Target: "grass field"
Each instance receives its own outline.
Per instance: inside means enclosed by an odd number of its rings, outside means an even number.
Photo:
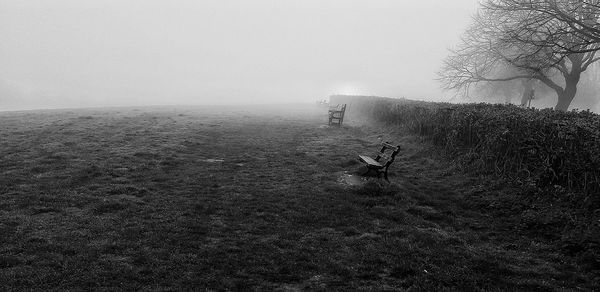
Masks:
[[[185,289],[298,291],[305,290],[404,290],[600,290],[600,269],[597,257],[560,246],[550,231],[544,232],[542,219],[524,213],[532,202],[520,196],[520,190],[494,178],[462,173],[431,147],[413,137],[349,121],[344,127],[326,127],[326,109],[310,105],[292,105],[285,107],[261,107],[135,108],[66,110],[0,113],[0,290],[95,289],[181,290]],[[352,173],[360,168],[356,155],[373,152],[382,139],[402,144],[403,150],[391,168],[390,184],[371,180],[362,187],[344,184],[344,172]]]

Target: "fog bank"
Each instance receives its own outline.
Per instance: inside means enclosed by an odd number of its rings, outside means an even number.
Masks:
[[[0,0],[0,109],[173,104],[281,103],[311,101],[333,94],[361,94],[441,100],[452,93],[443,93],[434,79],[448,48],[457,42],[476,7],[477,0],[445,1],[434,0],[416,1],[383,0],[367,1],[346,0],[258,1],[209,0],[201,1],[153,1]]]

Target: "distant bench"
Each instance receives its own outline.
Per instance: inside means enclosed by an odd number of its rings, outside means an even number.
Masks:
[[[329,116],[329,125],[335,124],[339,126],[341,126],[343,122],[344,117],[346,108],[346,104],[338,104],[338,105],[334,107],[330,107],[328,112]]]
[[[362,175],[364,175],[371,171],[375,171],[379,177],[383,172],[385,180],[389,182],[388,177],[388,172],[389,166],[394,162],[395,156],[400,152],[400,146],[395,146],[387,142],[383,142],[381,150],[377,154],[377,155],[374,159],[368,156],[364,155],[359,155],[359,159],[366,164],[367,168],[367,172]]]

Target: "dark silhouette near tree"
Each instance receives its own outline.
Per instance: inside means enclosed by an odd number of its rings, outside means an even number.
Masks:
[[[525,80],[523,81],[523,85],[524,89],[522,93],[521,102],[520,106],[525,107],[529,107],[531,106],[531,102],[534,98],[535,94],[534,84],[533,80],[528,79],[530,80]]]

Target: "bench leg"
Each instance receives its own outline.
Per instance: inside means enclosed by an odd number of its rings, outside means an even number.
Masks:
[[[385,180],[389,183],[390,183],[389,179],[388,178],[388,170],[389,166],[385,168],[384,175]]]

